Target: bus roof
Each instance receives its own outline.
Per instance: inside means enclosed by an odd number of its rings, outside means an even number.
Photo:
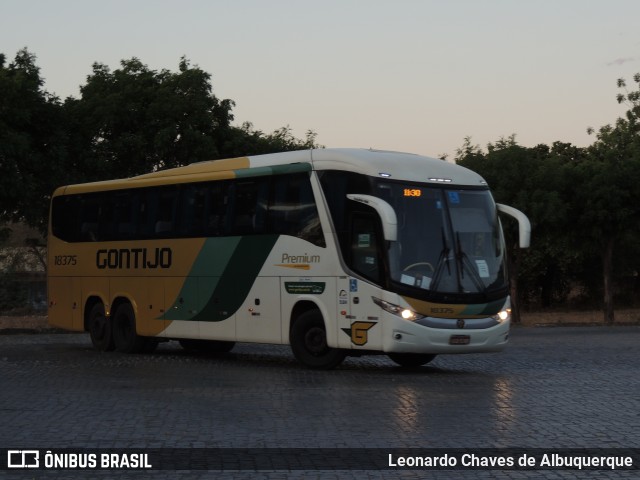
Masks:
[[[309,170],[340,170],[396,180],[467,186],[486,186],[484,179],[476,173],[458,165],[439,159],[407,153],[367,149],[339,148],[295,151],[199,162],[184,166],[141,175],[125,179],[112,180],[60,187],[53,195],[159,185],[169,183],[182,183],[282,173]]]
[[[483,178],[475,172],[450,162],[439,159],[408,153],[366,149],[327,149],[325,150],[312,150],[312,157],[314,170],[345,170],[372,176],[389,178],[395,180],[410,181],[428,183],[441,183],[468,186],[487,186]]]

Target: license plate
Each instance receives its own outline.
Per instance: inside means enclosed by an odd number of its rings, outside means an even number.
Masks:
[[[470,342],[470,336],[468,335],[451,335],[449,343],[452,345],[468,345]]]

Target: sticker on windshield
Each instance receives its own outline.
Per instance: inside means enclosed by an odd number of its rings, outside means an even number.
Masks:
[[[455,191],[449,191],[448,193],[449,201],[453,204],[459,204],[460,202],[460,200],[459,193]]]
[[[489,278],[490,276],[489,270],[487,262],[483,259],[479,259],[475,260],[478,271],[478,274],[480,278]]]
[[[369,247],[371,243],[370,236],[370,234],[359,234],[358,237],[358,247]]]

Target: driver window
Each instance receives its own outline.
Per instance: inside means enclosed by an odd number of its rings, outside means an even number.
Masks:
[[[372,215],[362,214],[357,214],[353,216],[351,225],[350,266],[354,271],[375,282],[380,284],[381,272],[379,245],[376,223],[376,217]]]

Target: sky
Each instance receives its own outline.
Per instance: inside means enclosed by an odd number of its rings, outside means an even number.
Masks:
[[[585,132],[613,122],[627,110],[616,102],[618,77],[630,80],[640,69],[640,0],[233,0],[0,0],[0,50],[10,62],[18,50],[25,47],[34,55],[47,91],[60,97],[78,96],[95,61],[117,70],[121,60],[136,57],[152,69],[177,71],[182,56],[212,75],[213,93],[220,99],[234,100],[234,125],[250,122],[266,134],[287,124],[298,138],[310,129],[317,133],[317,142],[327,147],[358,147],[405,151],[431,156],[448,154],[451,159],[466,137],[482,147],[515,133],[518,143],[525,146],[562,141],[585,147],[595,140]]]

